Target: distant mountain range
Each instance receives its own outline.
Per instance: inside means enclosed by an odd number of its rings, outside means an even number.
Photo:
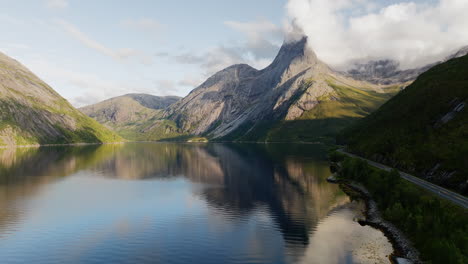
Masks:
[[[443,60],[429,64],[419,68],[400,70],[398,62],[393,60],[372,60],[360,63],[355,63],[349,71],[342,73],[345,75],[354,79],[366,81],[376,84],[390,84],[410,82],[416,79],[422,73],[439,64],[447,61],[451,59],[460,57],[468,54],[468,46],[460,48],[460,49]]]
[[[468,54],[462,57],[463,53],[458,53],[449,60],[432,68],[419,76],[416,81],[386,103],[374,113],[345,130],[339,137],[340,142],[348,145],[350,150],[363,156],[388,165],[402,169],[438,184],[452,189],[466,195],[468,194]]]
[[[130,94],[110,99],[100,103],[81,108],[79,112],[51,88],[18,62],[0,53],[0,145],[17,145],[120,141],[120,137],[109,129],[130,140],[179,140],[194,137],[203,137],[213,141],[231,141],[304,142],[333,140],[339,131],[371,113],[413,81],[419,75],[437,63],[417,69],[400,71],[396,62],[385,60],[357,64],[355,68],[346,72],[335,71],[319,60],[314,52],[308,48],[306,37],[297,41],[284,43],[274,61],[261,71],[244,64],[234,65],[216,73],[185,97],[160,97],[142,94]],[[446,59],[462,56],[468,52],[468,46]],[[95,118],[97,122],[85,115]]]
[[[188,95],[152,117],[150,124],[157,124],[160,128],[155,132],[155,127],[148,129],[149,123],[134,126],[143,137],[151,134],[151,139],[167,139],[193,135],[206,137],[212,140],[247,141],[312,141],[332,138],[338,131],[356,120],[369,114],[394,95],[406,84],[402,83],[393,83],[386,85],[357,80],[333,70],[319,60],[313,51],[308,48],[307,38],[298,41],[284,44],[273,62],[263,70],[258,70],[244,64],[234,65],[216,73]],[[109,124],[112,119],[98,120],[102,123]],[[97,113],[91,113],[87,107],[85,112],[95,117]],[[122,136],[129,138],[126,132],[121,132]],[[116,131],[122,131],[119,127]]]
[[[158,130],[165,126],[160,121],[163,115],[162,111],[182,98],[174,96],[161,97],[145,94],[128,94],[118,97],[112,98],[96,104],[81,108],[80,109],[82,112],[93,118],[102,124],[112,129],[127,139],[132,140],[157,140],[161,138],[156,136],[167,131],[167,135],[179,135],[176,133],[170,133],[170,128],[161,132]]]
[[[18,62],[0,52],[0,146],[9,145],[24,145],[78,143],[94,143],[122,141],[121,137],[98,123],[77,110],[49,86]]]

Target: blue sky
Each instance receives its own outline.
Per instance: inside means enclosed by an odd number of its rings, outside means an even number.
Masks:
[[[234,63],[247,63],[257,68],[262,68],[269,64],[276,54],[292,21],[309,37],[309,45],[323,61],[336,68],[348,66],[354,60],[389,58],[399,61],[402,68],[411,68],[438,60],[464,45],[468,45],[468,0],[242,0],[206,0],[192,1],[174,0],[170,1],[154,0],[0,0],[1,7],[0,14],[0,51],[20,61],[76,106],[91,104],[111,97],[133,92],[147,93],[157,95],[175,95],[184,96],[212,74]]]
[[[257,0],[253,1],[244,0],[226,1],[207,0],[199,1],[184,1],[180,0],[164,1],[157,0],[119,1],[103,0],[99,1],[77,0],[17,0],[3,2],[0,12],[0,51],[20,61],[75,105],[79,106],[129,92],[143,92],[158,95],[185,95],[212,73],[232,63],[247,62],[259,67],[266,65],[274,55],[282,41],[280,30],[284,17],[284,1]],[[258,41],[261,47],[254,47]],[[257,30],[259,34],[248,31]]]

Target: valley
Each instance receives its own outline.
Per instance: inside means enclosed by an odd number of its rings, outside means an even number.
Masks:
[[[405,1],[303,0],[265,1],[127,1],[19,0],[6,4],[0,13],[0,107],[0,262],[51,264],[163,263],[358,264],[468,264],[468,30],[468,0]]]

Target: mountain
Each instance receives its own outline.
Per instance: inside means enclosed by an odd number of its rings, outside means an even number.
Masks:
[[[163,110],[181,99],[175,96],[160,97],[146,94],[128,94],[118,97],[112,98],[96,104],[80,108],[82,112],[115,131],[123,137],[130,140],[157,140],[161,138],[151,136],[153,135],[168,131],[169,133],[173,125],[166,121],[159,122],[163,114]],[[159,132],[160,129],[164,129],[164,131]],[[167,122],[167,127],[163,124]],[[172,135],[170,132],[168,136]]]
[[[261,141],[313,141],[325,137],[330,138],[343,127],[367,115],[400,90],[401,85],[378,85],[355,80],[331,69],[317,58],[314,52],[308,48],[306,37],[298,41],[284,44],[272,64],[260,71],[244,64],[231,66],[215,74],[185,97],[164,111],[163,119],[174,122],[180,134],[204,136],[216,140]]]
[[[444,60],[429,64],[422,67],[412,69],[400,70],[399,63],[393,60],[383,59],[385,60],[373,60],[362,62],[358,62],[354,63],[350,70],[343,73],[345,75],[353,79],[365,81],[377,84],[387,85],[410,82],[414,80],[420,75],[436,65],[447,61],[451,59],[460,57],[468,54],[468,46],[466,46],[461,48],[449,56]]]
[[[58,144],[67,143],[95,143],[121,141],[120,137],[77,110],[49,86],[41,80],[25,67],[15,60],[0,52],[0,145]]]
[[[389,85],[399,83],[405,83],[410,82],[414,80],[422,73],[439,63],[430,64],[420,68],[404,70],[399,70],[399,63],[395,61],[386,59],[388,60],[373,60],[361,63],[355,63],[352,68],[345,73],[344,74],[349,77],[358,80],[367,81],[372,83],[377,84]]]
[[[468,194],[468,55],[449,60],[432,68],[419,76],[416,81],[386,103],[374,113],[343,132],[339,137],[339,141],[348,145],[350,151],[371,159],[406,171],[420,177],[464,194]]]
[[[458,51],[447,57],[444,61],[447,61],[454,58],[458,58],[464,56],[468,54],[468,46],[463,46],[465,47],[460,48]]]

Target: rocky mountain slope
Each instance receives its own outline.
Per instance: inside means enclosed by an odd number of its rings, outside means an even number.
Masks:
[[[466,46],[461,48],[443,60],[438,62],[431,63],[422,67],[411,69],[401,70],[399,67],[399,63],[393,60],[373,60],[360,63],[358,62],[353,65],[350,70],[342,74],[357,80],[367,81],[376,84],[382,84],[386,85],[400,83],[410,82],[416,79],[420,75],[436,65],[447,61],[451,59],[461,57],[468,54],[468,46]]]
[[[400,70],[398,63],[390,60],[373,61],[357,64],[355,68],[347,72],[335,71],[319,60],[313,51],[308,48],[306,37],[297,41],[284,44],[273,62],[263,70],[258,70],[244,64],[234,65],[215,74],[184,98],[156,113],[146,107],[141,110],[142,105],[133,98],[118,101],[109,102],[96,110],[83,110],[89,115],[117,131],[125,137],[134,140],[185,139],[192,136],[205,137],[211,140],[242,141],[315,141],[332,140],[339,131],[355,121],[368,115],[414,80],[422,73],[438,63],[416,69]],[[131,115],[114,111],[117,104],[122,104],[123,109],[133,109]],[[468,51],[465,47],[452,56],[459,56]],[[120,116],[123,120],[114,120]]]
[[[468,195],[468,55],[447,61],[432,68],[418,77],[416,81],[381,107],[376,112],[349,128],[339,137],[341,142],[349,145],[350,150],[361,155],[385,164],[405,170],[433,182]]]
[[[163,118],[175,123],[179,133],[205,136],[211,139],[224,140],[275,141],[312,141],[325,137],[330,137],[357,118],[366,116],[393,95],[400,89],[400,85],[378,85],[352,79],[334,71],[318,59],[314,52],[307,47],[307,38],[295,42],[284,44],[273,62],[263,70],[257,70],[245,64],[231,66],[217,73],[195,89],[187,96],[168,108],[165,112]]]
[[[123,137],[130,140],[155,140],[160,139],[151,137],[156,132],[152,130],[156,130],[160,129],[164,122],[158,122],[163,114],[163,110],[181,99],[175,96],[160,97],[146,94],[128,94],[118,97],[112,98],[96,104],[80,108],[82,112],[115,131]]]
[[[434,63],[420,68],[404,70],[399,70],[399,63],[395,61],[391,60],[377,60],[373,61],[369,61],[364,63],[355,63],[352,69],[347,71],[345,75],[351,78],[358,80],[367,81],[376,84],[389,84],[410,82],[414,80],[422,73],[426,71],[438,63]]]
[[[0,145],[19,145],[42,144],[73,143],[83,142],[92,143],[120,141],[120,137],[95,121],[78,111],[50,87],[17,61],[0,52]]]

